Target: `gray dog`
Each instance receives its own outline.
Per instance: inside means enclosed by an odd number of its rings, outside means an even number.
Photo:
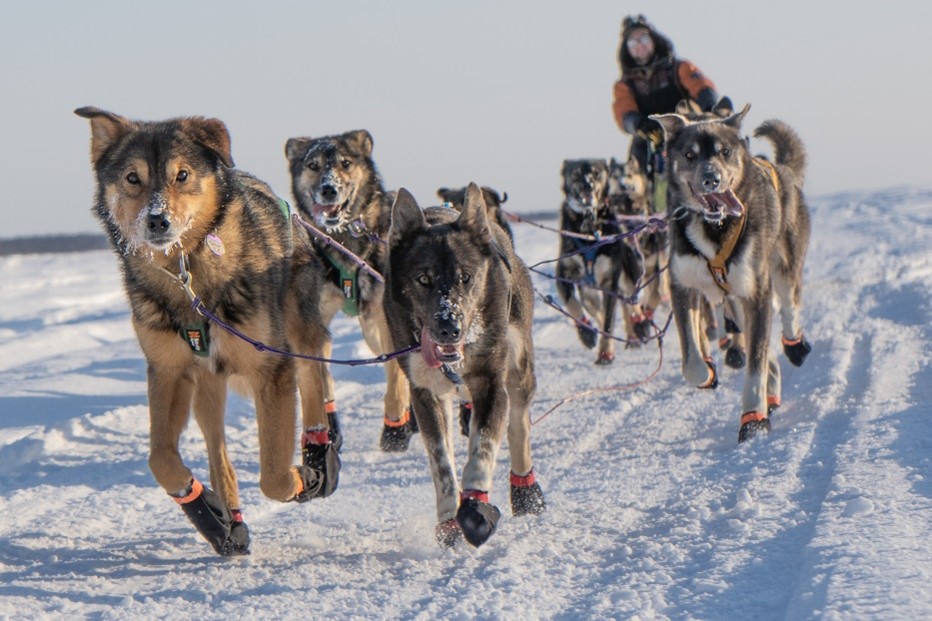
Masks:
[[[775,162],[751,156],[739,127],[750,106],[725,118],[694,121],[678,114],[652,116],[664,127],[670,178],[668,208],[671,217],[671,294],[682,350],[682,370],[686,381],[701,388],[714,388],[718,382],[701,321],[701,295],[716,305],[731,297],[743,311],[741,326],[747,334],[748,357],[738,442],[770,429],[769,414],[781,403],[780,367],[769,349],[774,295],[780,306],[784,352],[791,363],[799,367],[811,350],[799,324],[803,266],[810,235],[810,219],[802,191],[806,151],[794,130],[778,120],[767,121],[757,129],[754,136],[767,138],[774,146]]]
[[[384,306],[395,349],[420,344],[420,352],[402,358],[402,367],[410,382],[413,409],[427,453],[436,490],[438,522],[436,534],[441,546],[453,546],[462,536],[475,547],[484,543],[494,531],[501,512],[488,501],[496,455],[507,427],[511,464],[511,503],[514,516],[544,511],[543,493],[535,480],[531,462],[529,404],[536,389],[531,335],[533,292],[528,270],[515,253],[506,233],[489,218],[481,190],[476,184],[468,185],[462,212],[445,206],[421,210],[408,190],[400,189],[392,209]],[[462,492],[455,472],[453,448],[454,430],[452,403],[454,396],[472,402],[468,455],[461,479]]]

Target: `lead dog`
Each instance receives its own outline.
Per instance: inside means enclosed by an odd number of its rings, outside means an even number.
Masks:
[[[385,190],[372,157],[373,139],[367,130],[356,130],[333,136],[291,138],[286,142],[285,151],[290,167],[293,194],[299,211],[327,234],[372,266],[379,273],[384,272],[386,255],[385,246],[390,218],[390,196]],[[366,344],[377,354],[390,353],[389,336],[383,310],[384,285],[338,250],[325,242],[315,239],[313,244],[325,270],[325,284],[321,292],[319,313],[327,326],[339,310],[358,318]],[[416,427],[408,409],[410,400],[407,383],[397,361],[389,360],[385,365],[387,386],[384,398],[384,415],[380,446],[383,451],[397,452],[406,450]],[[328,384],[329,407],[335,412],[332,379]]]
[[[781,400],[780,367],[769,348],[774,295],[779,302],[782,321],[784,352],[792,364],[800,366],[811,350],[799,324],[803,266],[810,233],[810,219],[802,191],[805,163],[805,149],[795,132],[781,121],[769,120],[756,129],[755,136],[767,138],[774,146],[775,162],[751,156],[739,128],[749,106],[740,112],[721,119],[693,121],[679,114],[651,116],[663,125],[669,169],[669,204],[671,244],[671,293],[682,352],[682,370],[686,381],[701,388],[715,388],[717,377],[701,322],[701,295],[715,306],[730,297],[738,302],[744,313],[742,328],[747,332],[748,356],[738,442],[770,429],[769,415]]]
[[[442,546],[453,546],[461,536],[476,547],[484,543],[494,531],[501,512],[489,500],[495,458],[507,426],[511,466],[511,505],[513,515],[538,514],[546,507],[540,487],[536,482],[531,460],[529,405],[536,389],[531,332],[534,293],[526,266],[515,254],[506,232],[489,221],[479,186],[469,184],[462,213],[444,206],[421,210],[410,192],[401,189],[393,206],[384,304],[395,349],[420,343],[420,353],[403,357],[402,366],[411,384],[412,404],[429,460],[436,493],[438,524],[435,535]],[[468,455],[461,479],[462,491],[455,470],[453,449],[454,431],[452,401],[455,396],[472,402]]]
[[[132,311],[132,323],[147,362],[150,438],[149,466],[156,479],[220,555],[249,554],[249,533],[241,515],[237,479],[225,446],[224,411],[228,378],[239,376],[254,396],[259,440],[259,485],[264,495],[281,502],[327,496],[337,487],[340,461],[327,432],[321,365],[269,354],[232,335],[191,307],[195,302],[229,326],[271,347],[320,355],[330,338],[318,315],[319,270],[306,234],[293,226],[287,208],[263,182],[233,167],[228,130],[220,120],[196,117],[157,122],[136,122],[92,106],[74,111],[91,122],[91,158],[98,186],[93,211],[107,232],[121,264],[124,286]],[[192,408],[207,445],[211,488],[202,484],[180,458],[179,440]],[[293,467],[296,416],[296,368],[300,373],[300,391],[305,425],[319,432],[304,448],[304,465]]]

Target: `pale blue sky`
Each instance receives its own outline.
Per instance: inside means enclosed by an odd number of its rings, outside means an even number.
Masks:
[[[809,194],[932,184],[927,147],[932,141],[932,118],[924,108],[930,100],[932,4],[916,2],[784,2],[720,1],[695,2],[433,1],[150,2],[5,2],[0,17],[0,82],[3,86],[0,162],[4,192],[0,237],[100,230],[90,213],[93,194],[88,121],[72,115],[73,108],[92,104],[143,121],[195,114],[221,118],[231,131],[236,165],[268,181],[281,196],[292,199],[283,146],[289,136],[331,134],[364,127],[374,135],[374,156],[388,188],[408,187],[423,205],[436,203],[435,188],[474,181],[509,192],[508,208],[520,212],[558,209],[561,199],[559,171],[563,158],[625,156],[629,139],[616,128],[610,109],[620,23],[625,14],[641,12],[674,41],[679,55],[696,62],[737,105],[753,104],[744,128],[747,133],[766,118],[780,118],[796,128],[809,149]]]

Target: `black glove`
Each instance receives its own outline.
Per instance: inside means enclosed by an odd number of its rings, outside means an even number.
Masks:
[[[658,146],[662,144],[664,139],[663,129],[659,123],[644,115],[638,123],[636,130],[636,134],[642,138],[649,141]]]

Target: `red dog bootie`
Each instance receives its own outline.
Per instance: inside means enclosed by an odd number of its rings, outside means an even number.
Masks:
[[[517,475],[512,471],[510,475],[510,497],[513,516],[521,516],[530,514],[537,515],[545,511],[546,505],[543,494],[532,469],[524,476]]]
[[[476,490],[464,490],[461,494],[460,506],[457,512],[456,521],[459,525],[467,542],[476,547],[485,543],[494,532],[501,514],[498,508],[490,504],[487,492]]]
[[[771,428],[770,420],[767,415],[756,411],[751,411],[742,415],[741,420],[741,426],[739,430],[738,442],[742,443],[755,437],[756,435],[769,432]]]

